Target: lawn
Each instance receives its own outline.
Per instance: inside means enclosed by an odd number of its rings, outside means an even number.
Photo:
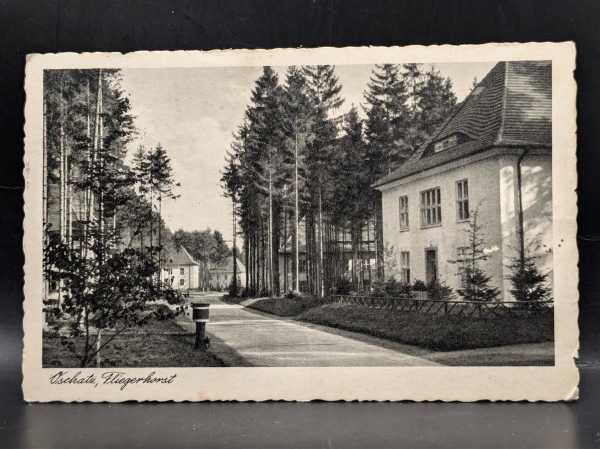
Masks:
[[[129,329],[118,336],[102,350],[102,367],[213,367],[224,366],[222,361],[209,351],[205,352],[193,349],[194,335],[185,332],[171,320],[151,322],[140,328]],[[67,338],[55,336],[44,332],[43,341],[43,367],[79,367],[79,361],[71,348],[79,349],[83,347],[84,337]]]
[[[491,347],[524,343],[537,343],[553,341],[553,310],[548,310],[528,317],[508,316],[493,318],[478,318],[450,315],[430,315],[413,312],[395,312],[388,310],[370,308],[358,305],[342,304],[326,304],[303,311],[296,319],[313,323],[367,334],[407,344],[412,344],[440,351],[448,351],[466,349]]]
[[[262,299],[251,304],[247,307],[260,311],[284,317],[290,317],[298,315],[312,308],[317,307],[324,303],[312,297],[297,297],[291,298],[281,297],[279,298],[270,298]]]

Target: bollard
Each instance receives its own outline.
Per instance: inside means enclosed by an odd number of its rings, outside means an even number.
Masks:
[[[195,349],[207,350],[209,343],[209,339],[206,335],[206,324],[209,319],[209,310],[210,304],[206,303],[192,303],[192,318],[195,323]]]

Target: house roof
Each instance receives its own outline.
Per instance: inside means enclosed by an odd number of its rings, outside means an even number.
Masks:
[[[181,246],[179,250],[169,251],[165,259],[165,266],[169,266],[192,265],[200,265],[190,254],[185,247]]]
[[[214,271],[229,272],[233,272],[233,256],[228,256],[220,263],[210,268],[209,271],[214,272]],[[239,273],[245,270],[245,265],[240,262],[239,258],[236,258],[237,262],[237,267]]]
[[[552,142],[551,137],[551,92],[552,78],[550,61],[510,61],[497,63],[464,101],[456,106],[453,111],[431,137],[401,166],[390,174],[379,179],[373,186],[378,187],[416,173],[475,153],[491,147],[545,147],[551,149]],[[457,136],[457,145],[444,150],[434,152],[434,144],[453,136]]]

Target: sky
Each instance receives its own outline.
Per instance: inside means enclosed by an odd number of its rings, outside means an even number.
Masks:
[[[232,141],[232,134],[241,123],[255,80],[261,75],[262,67],[212,67],[199,68],[123,69],[121,86],[130,100],[136,126],[139,132],[128,150],[131,155],[140,144],[149,148],[161,143],[171,158],[175,179],[182,185],[178,190],[181,196],[177,199],[163,202],[163,217],[169,229],[199,230],[209,228],[219,230],[230,244],[232,233],[231,201],[223,197],[219,181],[227,152]],[[343,65],[336,68],[345,101],[339,112],[346,112],[353,104],[358,106],[364,103],[363,94],[373,69],[373,65]],[[451,78],[458,101],[462,101],[469,91],[475,78],[481,80],[493,66],[494,62],[484,63],[457,63],[433,64],[442,75]],[[273,67],[279,75],[280,82],[284,81],[285,67]]]

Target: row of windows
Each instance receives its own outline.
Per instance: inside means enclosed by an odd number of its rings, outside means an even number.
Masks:
[[[441,192],[440,187],[437,187],[420,192],[420,213],[421,227],[425,227],[438,225],[442,223]],[[458,221],[464,221],[469,219],[469,203],[468,180],[463,179],[456,182],[456,212]],[[409,203],[408,196],[404,195],[399,197],[399,226],[401,231],[409,230]]]
[[[172,275],[173,273],[173,268],[166,268],[167,274]],[[181,267],[180,267],[179,271],[180,275],[184,275],[185,273],[185,268]]]

